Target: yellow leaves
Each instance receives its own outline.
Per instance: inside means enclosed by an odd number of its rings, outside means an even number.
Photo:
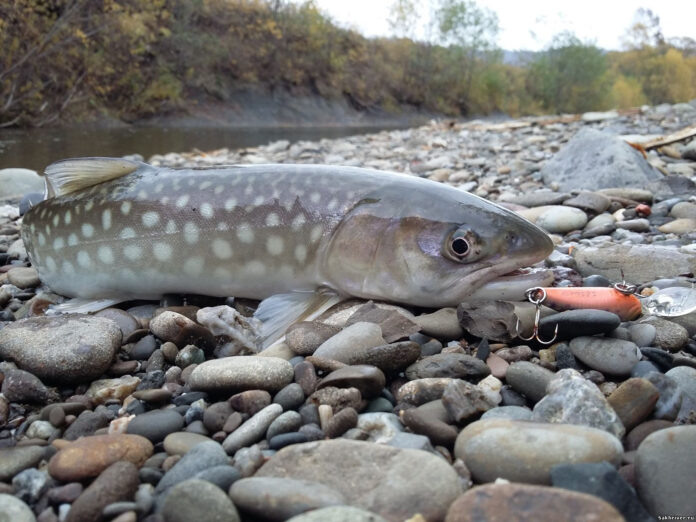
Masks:
[[[646,103],[647,100],[640,84],[635,78],[629,78],[621,75],[617,77],[612,86],[611,98],[613,107],[622,109],[640,106]]]

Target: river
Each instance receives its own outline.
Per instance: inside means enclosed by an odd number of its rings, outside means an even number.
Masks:
[[[318,140],[324,138],[337,138],[350,135],[378,132],[382,127],[284,127],[242,128],[220,127],[157,127],[134,126],[125,128],[83,129],[79,128],[61,129],[32,129],[28,130],[0,129],[0,168],[19,167],[41,171],[49,164],[60,159],[83,156],[120,156],[138,153],[146,159],[155,154],[195,150],[208,151],[226,147],[232,149],[256,146],[283,139],[293,142],[301,140]]]

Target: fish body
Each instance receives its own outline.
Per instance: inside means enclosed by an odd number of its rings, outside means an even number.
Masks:
[[[55,163],[46,169],[48,199],[33,207],[23,218],[22,234],[29,255],[43,282],[56,292],[69,297],[122,300],[155,299],[172,292],[263,299],[276,294],[312,293],[322,288],[341,296],[354,296],[422,306],[455,306],[488,280],[545,258],[553,248],[546,233],[512,212],[456,188],[411,176],[359,168],[311,165],[264,165],[185,169],[162,168],[121,159],[81,158]]]

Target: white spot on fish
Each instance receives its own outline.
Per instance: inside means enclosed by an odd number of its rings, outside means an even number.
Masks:
[[[248,223],[241,223],[236,232],[238,238],[241,242],[246,243],[253,243],[254,239],[254,232],[251,227]]]
[[[314,243],[315,242],[319,240],[323,233],[323,229],[322,225],[315,225],[312,229],[310,233],[310,241]]]
[[[142,255],[142,248],[136,245],[127,245],[123,250],[124,255],[128,260],[134,261],[140,259]]]
[[[229,229],[229,225],[225,222],[219,222],[216,227],[216,230],[219,231],[228,231]]]
[[[306,260],[307,254],[307,250],[306,246],[300,244],[295,247],[295,252],[294,250],[295,257],[299,263],[304,263]]]
[[[105,231],[110,229],[112,224],[112,214],[110,209],[107,209],[103,211],[102,216],[102,224],[103,228]]]
[[[75,246],[77,245],[79,241],[77,235],[74,233],[72,233],[68,236],[67,243],[70,246]]]
[[[183,267],[184,272],[188,275],[193,276],[197,276],[201,274],[203,270],[204,266],[204,261],[202,257],[198,256],[194,256],[189,258],[184,262]]]
[[[94,228],[91,224],[87,223],[83,223],[81,229],[83,237],[90,238],[94,235]]]
[[[244,192],[245,195],[250,196],[253,191],[253,186],[250,182],[245,189]]]
[[[185,207],[188,202],[190,198],[189,195],[182,195],[177,199],[175,204],[178,208],[182,208]]]
[[[227,200],[226,200],[224,204],[224,209],[227,211],[233,211],[237,204],[237,200],[235,198],[231,198]]]
[[[299,214],[294,217],[292,221],[291,226],[294,231],[299,231],[303,226],[306,222],[306,218],[304,214]]]
[[[259,206],[264,202],[265,198],[264,196],[259,195],[254,199],[253,203],[255,206]]]
[[[71,222],[72,218],[72,214],[70,210],[67,210],[64,215],[64,221],[66,225],[69,225]]]
[[[231,258],[233,253],[231,246],[229,242],[225,240],[217,238],[212,243],[212,250],[215,256],[221,259],[225,260]]]
[[[160,203],[163,205],[167,205],[170,199],[169,197],[164,197],[160,199]]]
[[[186,243],[190,244],[194,244],[198,242],[199,238],[199,229],[194,222],[186,222],[183,228],[184,238]]]
[[[55,272],[57,268],[56,262],[55,261],[51,256],[47,256],[45,260],[45,265],[49,272]]]
[[[201,215],[205,218],[207,219],[211,219],[214,215],[214,211],[212,205],[208,203],[203,203],[200,208]]]
[[[226,268],[222,267],[218,267],[213,271],[214,275],[216,278],[221,279],[228,281],[232,279],[232,274],[230,270]]]
[[[275,227],[279,225],[280,223],[280,219],[277,213],[273,212],[272,212],[267,215],[267,216],[265,221],[267,226],[271,227]]]
[[[71,275],[75,273],[75,269],[73,265],[68,261],[63,261],[61,268],[62,272],[67,275]]]
[[[83,250],[77,253],[77,261],[80,266],[84,268],[89,268],[91,264],[91,259],[89,255],[86,251]]]
[[[222,185],[217,185],[214,190],[214,194],[218,195],[222,193],[224,190],[224,186]]]
[[[145,190],[141,190],[137,193],[136,197],[137,199],[141,200],[145,200],[148,198],[148,194]]]
[[[94,201],[92,200],[90,200],[86,202],[85,207],[85,211],[88,212],[92,209],[94,205]]]
[[[267,250],[269,254],[276,256],[282,254],[284,249],[284,242],[282,237],[276,235],[272,235],[267,238],[266,245]]]
[[[162,242],[157,242],[153,244],[153,254],[156,259],[160,261],[169,261],[172,256],[173,250],[170,244]]]
[[[46,238],[43,233],[39,232],[38,235],[38,243],[40,246],[44,246],[46,243]]]
[[[333,210],[337,207],[338,203],[338,201],[336,198],[332,198],[327,205],[327,209],[329,210]]]
[[[168,234],[175,234],[178,230],[176,224],[173,220],[168,220],[167,224],[165,228],[165,233]]]
[[[321,194],[318,192],[313,192],[310,196],[310,201],[313,203],[319,203],[319,202],[321,198]]]
[[[56,237],[53,242],[53,248],[54,250],[58,250],[62,249],[65,245],[65,241],[64,241],[63,237]]]
[[[105,264],[111,264],[114,262],[114,258],[112,250],[109,246],[104,245],[99,248],[98,252],[98,256],[101,262]]]
[[[159,223],[160,217],[158,213],[153,211],[148,211],[143,214],[141,219],[144,226],[150,228],[155,226]]]
[[[246,264],[244,270],[248,276],[261,276],[265,275],[266,271],[265,265],[261,261],[255,260]]]
[[[128,215],[130,212],[132,208],[132,203],[129,201],[124,201],[121,205],[120,210],[123,215]]]
[[[155,193],[159,193],[163,190],[164,186],[164,184],[162,183],[157,183],[159,184],[155,185],[154,190]]]
[[[59,225],[60,219],[59,215],[56,214],[53,218],[52,220],[54,228],[55,227],[57,227]]]
[[[119,237],[122,239],[128,239],[136,237],[136,233],[135,230],[129,227],[126,227],[120,232]]]
[[[204,181],[199,185],[199,189],[202,190],[204,190],[212,186],[212,182],[208,181]]]

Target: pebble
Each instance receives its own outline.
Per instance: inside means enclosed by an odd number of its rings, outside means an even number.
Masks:
[[[294,375],[292,365],[284,359],[273,357],[245,356],[233,356],[220,359],[209,360],[195,367],[190,376],[188,384],[195,390],[210,391],[228,391],[254,389],[266,390],[272,392],[278,391],[291,382]]]
[[[203,422],[206,428],[212,433],[222,430],[227,420],[234,411],[231,405],[226,401],[211,404],[208,408],[205,409],[204,413]]]
[[[587,191],[582,191],[577,195],[563,201],[563,205],[568,206],[575,207],[585,211],[589,211],[595,214],[601,214],[609,208],[611,204],[611,200],[606,196],[600,193]]]
[[[44,403],[54,399],[51,393],[41,381],[35,376],[28,372],[18,369],[15,369],[4,372],[4,379],[2,382],[2,393],[7,400],[11,402],[24,403]]]
[[[43,380],[62,382],[84,381],[98,377],[110,366],[113,358],[121,343],[121,332],[117,325],[109,319],[85,315],[68,314],[68,315],[33,317],[10,323],[0,330],[0,358],[14,361],[20,369],[26,370]]]
[[[228,400],[233,409],[242,413],[252,416],[266,407],[271,403],[271,394],[264,390],[248,390],[234,395]]]
[[[12,483],[14,490],[14,494],[21,500],[33,506],[48,488],[48,477],[46,473],[34,468],[29,468],[19,473],[13,478]]]
[[[126,433],[142,436],[154,443],[162,442],[168,434],[181,430],[184,426],[184,417],[172,409],[161,409],[159,410],[153,410],[136,416],[129,422]]]
[[[606,311],[589,309],[581,309],[577,310],[570,310],[547,316],[541,319],[539,323],[540,332],[543,339],[551,338],[557,326],[558,328],[558,335],[557,339],[561,340],[570,339],[580,336],[592,336],[598,334],[606,334],[617,328],[620,324],[621,320],[616,314]]]
[[[85,394],[96,404],[102,404],[110,400],[116,400],[120,402],[135,391],[141,382],[140,378],[129,375],[114,379],[104,379],[93,381]]]
[[[367,398],[371,398],[379,395],[385,385],[386,381],[384,373],[377,367],[368,365],[350,365],[332,372],[322,379],[319,383],[317,388],[319,389],[330,386],[341,388],[357,388],[360,392],[362,397]]]
[[[212,483],[199,479],[193,478],[181,482],[172,488],[163,503],[161,513],[167,522],[188,522],[200,519],[202,513],[205,513],[205,519],[212,521],[239,522],[241,519],[235,506],[226,493]]]
[[[228,491],[232,484],[241,478],[241,474],[239,470],[233,466],[227,465],[219,465],[197,472],[193,478],[197,478],[212,483],[224,491]]]
[[[657,388],[659,393],[659,397],[652,412],[655,419],[675,420],[681,406],[683,396],[678,384],[671,378],[659,372],[650,372],[643,376],[647,380]]]
[[[373,412],[371,413],[363,413],[358,415],[357,426],[361,431],[367,434],[366,440],[380,444],[387,444],[397,436],[404,428],[397,415],[390,412]]]
[[[286,522],[388,522],[384,518],[374,513],[352,506],[336,506],[334,507],[327,507],[314,510],[292,517]],[[413,522],[419,522],[417,519]]]
[[[633,342],[639,347],[643,347],[652,346],[656,337],[656,329],[654,325],[647,323],[636,323],[629,326],[629,332],[632,343]]]
[[[544,522],[559,520],[559,513],[567,513],[567,520],[587,521],[620,522],[625,520],[614,507],[596,496],[563,489],[523,484],[505,483],[481,485],[468,491],[456,499],[449,508],[445,522],[468,522],[473,520],[512,521],[532,520]]]
[[[644,319],[645,323],[649,324],[655,327],[656,333],[654,343],[661,348],[673,353],[682,350],[689,340],[689,335],[687,330],[682,326],[672,321],[659,317],[649,316]]]
[[[533,363],[525,361],[512,363],[508,368],[506,374],[506,382],[516,391],[535,403],[542,399],[546,393],[546,388],[550,381],[554,378],[555,374],[549,370]]]
[[[228,454],[233,454],[240,449],[256,442],[263,438],[272,422],[283,413],[283,408],[278,404],[271,404],[260,411],[227,436],[227,437],[221,445]]]
[[[240,480],[235,483],[230,490],[230,496],[235,505],[244,512],[263,519],[281,521],[308,511],[325,507],[341,505],[346,503],[343,495],[334,489],[318,482],[288,478],[264,477],[254,477]]]
[[[454,452],[455,456],[462,459],[477,482],[491,482],[500,477],[511,481],[535,484],[551,484],[551,469],[558,464],[572,462],[594,462],[605,460],[617,466],[624,452],[620,441],[608,432],[590,427],[566,424],[553,424],[501,419],[487,419],[474,422],[466,426],[457,437]]]
[[[534,406],[532,420],[538,422],[558,423],[588,426],[604,430],[619,438],[623,437],[625,430],[623,423],[615,411],[595,384],[586,379],[575,370],[569,369],[559,370],[549,383],[546,390],[547,394]]]
[[[622,383],[618,387],[608,398],[608,402],[617,414],[627,431],[631,430],[649,416],[653,410],[659,397],[659,390],[647,380],[642,378],[631,378]]]
[[[284,433],[297,431],[302,425],[302,417],[297,411],[285,411],[273,420],[266,433],[266,438],[269,440],[275,436]]]
[[[36,522],[36,518],[34,514],[27,504],[21,500],[11,495],[3,493],[0,493],[0,514],[5,521],[10,522]]]
[[[336,360],[348,364],[355,364],[362,353],[372,348],[386,344],[382,336],[382,331],[378,324],[366,322],[357,322],[345,328],[322,343],[314,352],[315,356]]]
[[[285,341],[290,349],[296,354],[303,355],[310,355],[314,353],[318,347],[330,338],[341,331],[341,328],[316,321],[305,321],[291,325],[286,332]]]
[[[357,410],[361,410],[363,405],[363,401],[359,390],[355,388],[345,388],[327,387],[318,390],[307,399],[307,403],[313,403],[319,405],[327,405],[336,413],[344,408],[351,407]]]
[[[630,375],[632,369],[641,358],[641,354],[637,346],[631,342],[618,339],[582,336],[572,339],[569,344],[571,350],[574,356],[591,368],[610,375],[623,376]]]
[[[130,500],[138,489],[139,480],[138,471],[135,465],[127,461],[118,461],[108,467],[90,484],[71,506],[67,516],[64,522],[90,522],[100,519],[103,509],[110,504],[125,500]]]
[[[156,336],[163,341],[173,342],[177,347],[181,347],[191,344],[196,344],[199,342],[206,346],[214,346],[215,344],[212,333],[208,330],[187,317],[176,312],[170,311],[164,311],[152,319],[149,324],[150,331]]]
[[[653,516],[660,517],[672,515],[687,515],[695,513],[696,503],[694,499],[693,490],[688,484],[692,484],[696,467],[696,454],[693,450],[696,446],[696,426],[688,425],[663,429],[650,434],[638,447],[635,459],[635,470],[638,494],[646,508]]]
[[[289,384],[279,391],[273,398],[273,402],[281,405],[284,411],[294,410],[300,407],[303,403],[305,399],[305,394],[301,385],[295,382]],[[310,394],[316,388],[312,385]],[[297,370],[295,370],[296,376],[297,374]]]
[[[188,479],[201,471],[217,466],[228,464],[228,457],[220,444],[212,440],[210,441],[201,443],[195,446],[167,471],[157,485],[156,492],[161,493],[167,490],[173,486]]]
[[[526,407],[520,406],[499,406],[486,411],[481,416],[481,420],[488,419],[494,419],[499,418],[513,420],[532,420],[532,410]]]
[[[407,379],[412,380],[416,379],[445,377],[452,378],[467,379],[477,381],[490,374],[490,370],[483,361],[472,356],[458,353],[442,353],[423,358],[406,368],[405,373]]]
[[[652,433],[659,430],[672,427],[676,424],[670,421],[658,419],[653,419],[643,422],[637,426],[628,433],[625,439],[625,447],[626,451],[632,451],[637,449],[645,438]]]
[[[547,209],[536,219],[535,224],[540,227],[551,233],[566,233],[575,230],[581,229],[586,225],[588,218],[585,212],[578,208],[563,206],[552,206]]]
[[[21,289],[33,288],[39,285],[40,281],[38,273],[35,268],[27,267],[19,267],[10,269],[7,273],[8,282]]]
[[[62,482],[78,482],[98,476],[108,467],[117,461],[127,461],[139,468],[153,454],[153,444],[145,438],[138,435],[116,434],[114,435],[98,435],[80,438],[64,447],[53,456],[49,462],[48,469],[51,476]]]
[[[438,339],[451,340],[456,340],[462,338],[464,333],[457,317],[456,308],[443,308],[434,312],[417,316],[414,320],[416,324],[420,327],[420,331],[424,334]]]
[[[636,522],[653,522],[654,520],[639,501],[634,490],[608,462],[592,463],[560,464],[552,469],[551,473],[552,483],[554,487],[585,493],[604,500],[616,508],[627,521]]]
[[[170,455],[183,455],[187,453],[195,446],[203,442],[210,441],[209,437],[197,433],[177,431],[169,434],[164,438],[163,443],[164,450]]]
[[[354,428],[358,422],[358,413],[354,408],[348,407],[341,410],[331,417],[322,428],[327,438],[336,438],[342,435],[350,429]]]
[[[495,398],[478,386],[472,384],[460,379],[453,379],[445,389],[442,398],[442,402],[449,415],[450,419],[458,423],[471,418],[491,409],[496,406],[501,401],[500,397]]]
[[[677,385],[683,394],[690,396],[692,399],[696,400],[696,368],[685,366],[677,366],[666,372],[666,376],[673,380]]]
[[[345,498],[346,504],[374,512],[389,520],[405,520],[419,512],[426,520],[439,520],[444,518],[448,506],[463,490],[456,473],[442,458],[420,450],[404,450],[372,443],[337,439],[293,445],[285,448],[271,457],[256,474],[255,477],[274,477],[317,482],[336,491]],[[411,480],[416,475],[419,481]]]
[[[407,338],[411,335],[418,332],[421,328],[414,322],[414,318],[411,313],[400,307],[393,305],[377,305],[373,302],[367,302],[361,306],[350,316],[346,322],[346,327],[359,322],[367,322],[374,323],[380,326],[382,338],[388,343]]]
[[[94,316],[107,318],[117,323],[122,333],[122,339],[125,341],[134,332],[139,329],[139,323],[132,315],[125,311],[117,308],[107,308],[96,313]]]
[[[30,446],[16,447],[4,449],[0,449],[0,481],[7,481],[11,480],[13,476],[25,469],[36,466],[46,454],[45,448],[35,445]]]

